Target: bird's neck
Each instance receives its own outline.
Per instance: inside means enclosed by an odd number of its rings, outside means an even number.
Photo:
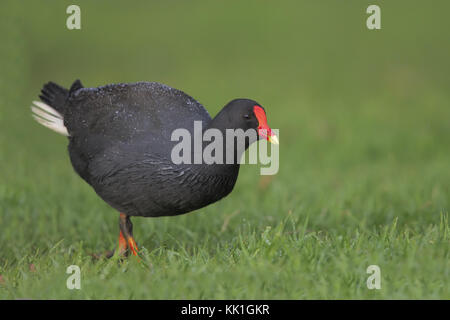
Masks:
[[[204,148],[213,143],[222,144],[223,159],[223,163],[234,164],[238,166],[243,153],[244,153],[251,143],[247,137],[240,141],[235,134],[236,132],[228,113],[223,111],[227,110],[224,108],[216,115],[204,129],[202,134],[204,138],[207,137],[209,141],[204,141],[203,146]],[[219,141],[216,141],[216,135],[220,135]]]

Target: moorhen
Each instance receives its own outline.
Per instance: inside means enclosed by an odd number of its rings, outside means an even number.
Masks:
[[[107,85],[95,88],[85,88],[77,79],[68,90],[52,82],[45,84],[39,96],[42,102],[35,101],[32,107],[33,117],[41,124],[69,138],[68,149],[72,165],[77,174],[88,183],[103,200],[120,212],[119,225],[119,252],[126,255],[130,251],[137,256],[138,248],[132,234],[131,216],[153,217],[179,215],[198,209],[217,201],[229,194],[235,185],[239,170],[239,162],[207,163],[187,163],[175,164],[171,159],[171,152],[177,142],[172,140],[172,131],[182,128],[194,134],[194,121],[202,121],[203,130],[215,128],[223,133],[228,129],[255,130],[256,139],[264,138],[278,145],[278,139],[268,126],[264,109],[259,103],[249,99],[235,99],[230,102],[212,119],[202,105],[184,92],[156,82],[143,82]],[[233,159],[238,158],[253,141],[246,139],[244,149],[240,152],[224,147],[224,153],[236,151]]]

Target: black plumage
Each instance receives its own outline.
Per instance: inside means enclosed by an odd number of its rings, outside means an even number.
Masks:
[[[114,208],[128,216],[140,216],[151,217],[183,214],[201,208],[222,198],[231,192],[236,182],[239,170],[239,164],[174,164],[171,159],[171,150],[178,141],[171,141],[171,134],[175,129],[184,128],[193,134],[194,121],[202,121],[204,129],[215,128],[223,132],[227,129],[251,129],[258,130],[259,123],[253,109],[256,105],[262,108],[256,101],[248,99],[236,99],[228,103],[213,120],[203,106],[193,98],[181,91],[156,82],[144,82],[108,85],[96,88],[84,88],[78,79],[68,90],[52,82],[47,83],[42,90],[41,100],[59,113],[67,130],[69,142],[68,151],[74,169],[95,191],[101,198]],[[246,148],[252,142],[247,140]],[[236,151],[236,158],[240,156]]]

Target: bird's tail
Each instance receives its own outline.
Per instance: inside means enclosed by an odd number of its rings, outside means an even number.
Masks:
[[[52,108],[60,114],[64,114],[64,110],[67,98],[69,94],[69,90],[66,89],[53,82],[49,82],[44,85],[41,91],[40,99],[46,104]]]
[[[62,135],[69,136],[67,129],[64,124],[64,120],[62,115],[53,108],[46,104],[42,102],[37,101],[33,101],[33,105],[31,106],[32,114],[33,118],[39,123],[44,126]]]
[[[70,91],[52,82],[49,82],[42,87],[40,98],[43,102],[33,101],[33,105],[31,108],[34,119],[42,125],[62,135],[69,136],[67,129],[64,124],[64,111],[67,98],[69,95]],[[71,86],[74,87],[77,83],[77,88],[80,83],[78,80]]]

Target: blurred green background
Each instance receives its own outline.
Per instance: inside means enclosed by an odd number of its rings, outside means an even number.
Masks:
[[[2,1],[0,5],[0,298],[289,298],[450,298],[449,283],[448,211],[450,200],[450,26],[448,1],[418,1],[313,0],[302,1]],[[235,191],[221,202],[185,216],[156,219],[134,219],[136,239],[152,262],[152,274],[128,261],[122,269],[106,261],[90,262],[88,253],[114,248],[117,236],[117,212],[105,205],[73,171],[67,154],[67,140],[32,121],[29,106],[49,79],[67,87],[78,77],[87,88],[117,82],[158,81],[179,89],[199,100],[213,116],[232,98],[245,97],[257,100],[267,109],[269,125],[280,130],[280,171],[275,177],[261,177],[257,166],[242,167]],[[65,289],[65,267],[73,261],[84,266],[86,281],[80,293]],[[379,263],[384,276],[383,289],[375,292],[365,288],[366,266]],[[66,7],[74,2],[81,7],[81,30],[66,29]],[[380,5],[382,30],[366,29],[366,8],[371,4]]]

